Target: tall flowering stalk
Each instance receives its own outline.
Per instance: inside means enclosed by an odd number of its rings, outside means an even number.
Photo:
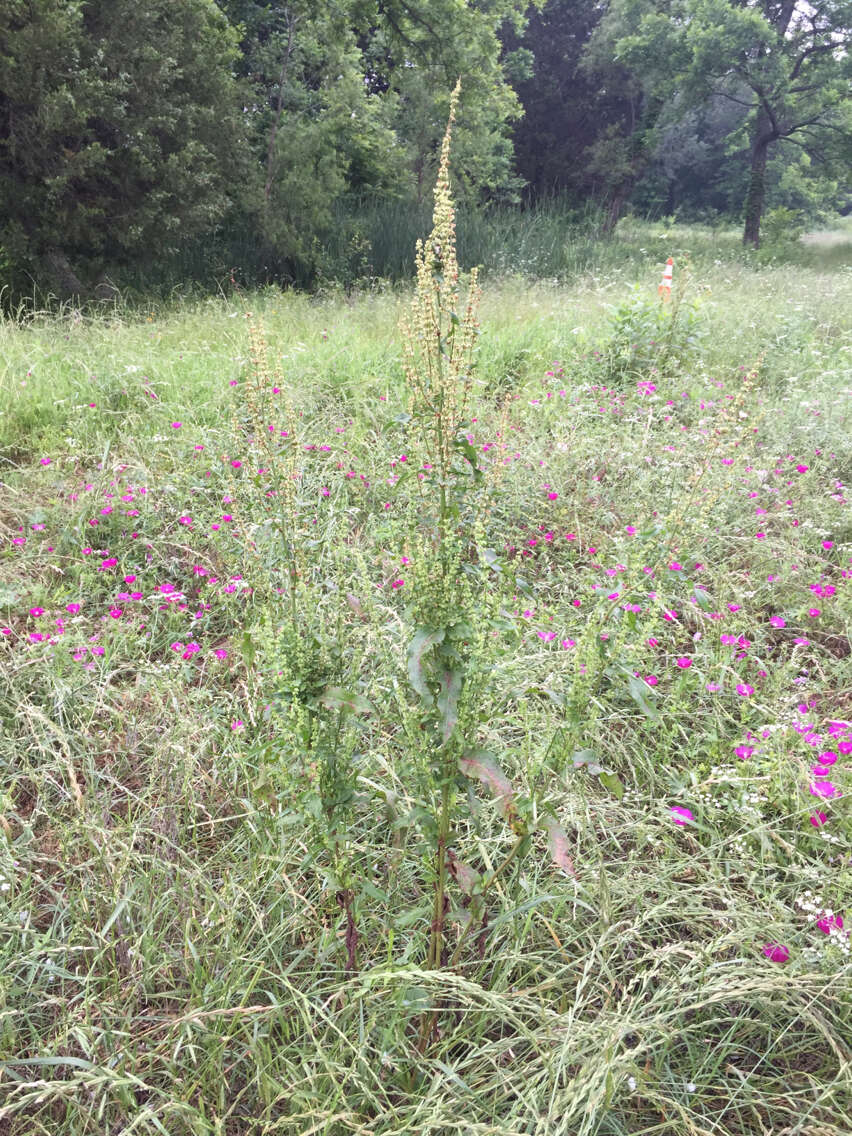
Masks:
[[[465,499],[474,491],[474,505],[483,504],[497,482],[480,468],[480,457],[468,437],[478,325],[476,312],[480,293],[476,271],[471,273],[461,313],[454,210],[449,181],[450,143],[460,88],[453,91],[436,186],[432,233],[416,250],[417,279],[415,295],[403,324],[406,378],[410,397],[411,440],[420,464],[421,523],[408,574],[408,678],[419,703],[415,727],[410,733],[413,761],[426,797],[417,821],[434,851],[434,899],[426,964],[431,969],[456,965],[470,936],[480,938],[484,949],[488,899],[496,881],[505,877],[530,846],[536,817],[544,814],[529,801],[519,797],[493,754],[481,748],[478,737],[486,712],[487,689],[493,669],[494,629],[506,626],[499,613],[504,574],[492,549],[486,549],[483,519]],[[450,836],[461,828],[461,803],[476,782],[489,791],[512,839],[503,857],[492,871],[480,871],[459,859]],[[462,932],[452,951],[447,950],[446,937],[450,890],[460,891]],[[554,822],[545,821],[554,858],[563,871],[568,863],[566,837]],[[437,1010],[423,1016],[418,1047],[425,1050],[437,1020]]]
[[[410,413],[418,426],[423,460],[431,466],[440,492],[440,523],[442,536],[453,504],[448,494],[456,462],[463,456],[477,469],[464,439],[459,436],[467,417],[472,381],[475,348],[479,331],[476,313],[481,292],[476,268],[470,272],[465,310],[459,315],[460,294],[454,211],[449,178],[450,144],[460,90],[458,82],[451,96],[447,129],[444,137],[434,195],[433,228],[428,240],[416,242],[416,289],[409,314],[403,323],[405,374],[410,393]]]
[[[516,833],[516,849],[527,833],[518,815],[511,786],[493,758],[471,744],[479,722],[479,705],[484,688],[486,637],[494,602],[480,577],[479,528],[475,523],[465,532],[459,504],[472,487],[484,481],[476,453],[465,435],[472,384],[478,328],[476,312],[480,292],[475,271],[471,273],[464,312],[459,313],[460,290],[454,215],[449,172],[451,138],[460,89],[458,84],[452,94],[436,186],[432,233],[416,247],[416,290],[402,328],[413,442],[424,477],[419,481],[426,524],[410,573],[408,676],[421,705],[417,761],[428,800],[424,830],[435,850],[434,901],[426,965],[436,969],[446,964],[444,941],[448,889],[451,879],[463,880],[470,900],[470,921],[481,908],[482,878],[456,858],[449,845],[460,787],[468,777],[488,785]],[[425,1046],[434,1020],[430,1014],[422,1025],[421,1044]]]

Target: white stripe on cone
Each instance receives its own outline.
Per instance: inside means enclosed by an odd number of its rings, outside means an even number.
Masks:
[[[666,298],[671,294],[673,271],[673,258],[669,257],[664,268],[660,285],[658,290],[660,295]]]

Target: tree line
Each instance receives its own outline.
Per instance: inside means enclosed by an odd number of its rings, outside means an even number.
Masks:
[[[429,198],[452,85],[461,75],[463,87],[454,158],[457,195],[471,207],[527,206],[555,197],[567,208],[595,207],[602,229],[611,231],[628,205],[640,211],[740,218],[745,242],[757,247],[767,199],[801,208],[848,208],[852,201],[843,179],[852,155],[852,112],[849,96],[852,0],[459,0],[5,0],[0,10],[0,274],[14,289],[27,279],[61,294],[88,294],[125,265],[152,265],[211,235],[247,234],[271,278],[308,282],[321,270],[323,241],[349,211]]]

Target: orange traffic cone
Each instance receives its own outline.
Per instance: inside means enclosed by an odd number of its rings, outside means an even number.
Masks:
[[[673,271],[673,258],[669,257],[666,263],[658,290],[660,295],[664,301],[670,298],[671,294]]]

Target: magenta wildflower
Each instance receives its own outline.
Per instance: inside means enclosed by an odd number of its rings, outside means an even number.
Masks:
[[[750,685],[745,683],[741,683],[736,685],[736,690],[739,695],[745,697],[749,697],[754,694],[754,688]]]
[[[29,614],[34,617],[39,617],[44,614],[44,610],[40,607],[34,607],[29,609]]]
[[[750,758],[754,752],[754,746],[741,745],[736,747],[734,751],[736,756],[743,760]]]
[[[809,785],[809,790],[812,795],[826,799],[832,799],[842,796],[842,791],[830,781],[815,780]]]
[[[177,429],[181,428],[182,424],[181,422],[172,422],[171,425],[173,429]]]
[[[817,921],[816,925],[824,934],[829,935],[833,928],[843,930],[844,922],[842,916],[834,914],[824,916]]]
[[[692,812],[687,808],[679,806],[672,806],[670,809],[671,816],[674,823],[679,826],[685,826],[686,821],[695,820]]]
[[[766,958],[773,962],[781,963],[786,962],[789,958],[789,951],[787,947],[781,944],[774,942],[766,944],[763,948],[763,953]]]
[[[776,628],[784,628],[786,625],[786,621],[782,617],[778,616],[773,616],[770,620],[771,625]]]
[[[691,659],[687,657],[678,657],[676,661],[676,665],[681,668],[684,669],[691,667],[692,663]]]
[[[814,827],[819,828],[825,825],[828,819],[827,814],[821,811],[818,811],[810,817],[810,822]]]

